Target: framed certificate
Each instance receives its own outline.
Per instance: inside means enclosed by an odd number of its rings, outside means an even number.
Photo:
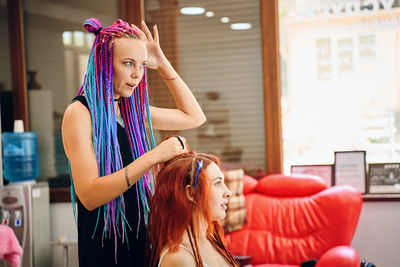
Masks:
[[[320,164],[322,165],[292,165],[291,168],[291,173],[296,174],[310,174],[315,175],[320,177],[324,180],[328,187],[332,186],[333,180],[333,166],[332,164],[328,164],[324,165]]]
[[[374,164],[368,164],[368,175],[367,180],[368,192],[371,193],[387,194],[400,193],[400,163],[378,163]]]
[[[335,159],[334,168],[334,185],[350,185],[354,187],[362,193],[366,193],[366,151],[336,151],[334,154]]]

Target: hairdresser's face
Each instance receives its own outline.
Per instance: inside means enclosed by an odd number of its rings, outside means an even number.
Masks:
[[[146,46],[144,42],[140,40],[124,38],[116,39],[113,50],[113,78],[114,98],[125,97],[130,97],[135,89],[138,85],[144,73],[144,64],[147,59],[147,53]]]
[[[211,164],[207,166],[206,171],[210,179],[211,185],[210,197],[209,202],[209,206],[211,214],[213,220],[220,220],[225,218],[228,201],[229,198],[232,194],[226,186],[224,182],[224,176],[222,172],[216,164],[212,162]]]

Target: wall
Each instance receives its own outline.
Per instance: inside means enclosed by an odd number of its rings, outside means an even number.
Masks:
[[[59,241],[60,236],[69,237],[77,237],[77,230],[72,209],[71,203],[54,203],[50,205],[50,225],[51,229],[50,237],[51,241],[55,242]],[[52,246],[52,262],[51,266],[56,267],[64,267],[63,256],[63,246]],[[70,246],[68,250],[68,266],[79,266],[78,261],[78,253],[77,246]]]
[[[400,253],[397,251],[400,246],[400,230],[399,226],[400,220],[400,202],[364,202],[362,211],[359,222],[352,245],[359,253],[361,258],[365,258],[367,261],[372,262],[378,267],[396,267],[400,266]]]

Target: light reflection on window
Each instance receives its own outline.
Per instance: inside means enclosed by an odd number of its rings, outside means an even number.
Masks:
[[[371,58],[376,56],[376,51],[375,53],[376,48],[375,35],[364,35],[359,37],[359,44],[360,58]]]
[[[76,46],[80,46],[80,47],[84,46],[84,33],[80,31],[74,31],[73,36],[74,34],[74,45]]]
[[[94,41],[95,37],[93,34],[89,33],[85,34],[86,36],[86,46],[89,48],[91,48]]]
[[[69,31],[66,31],[62,33],[63,43],[66,46],[73,46],[87,48],[91,48],[95,38],[94,34],[90,33],[86,33],[79,31],[74,31],[73,33]]]
[[[72,33],[68,31],[64,31],[62,36],[63,38],[63,44],[66,45],[71,45],[72,43]]]

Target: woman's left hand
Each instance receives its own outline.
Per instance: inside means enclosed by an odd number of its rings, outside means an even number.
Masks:
[[[136,26],[132,24],[131,25],[139,34],[141,38],[141,39],[145,41],[148,54],[148,59],[146,63],[146,67],[148,67],[152,69],[157,69],[159,68],[161,64],[168,62],[168,61],[163,52],[160,46],[159,41],[159,37],[158,30],[156,25],[153,26],[154,38],[144,21],[143,22],[142,20],[141,25],[142,30],[140,29]]]

